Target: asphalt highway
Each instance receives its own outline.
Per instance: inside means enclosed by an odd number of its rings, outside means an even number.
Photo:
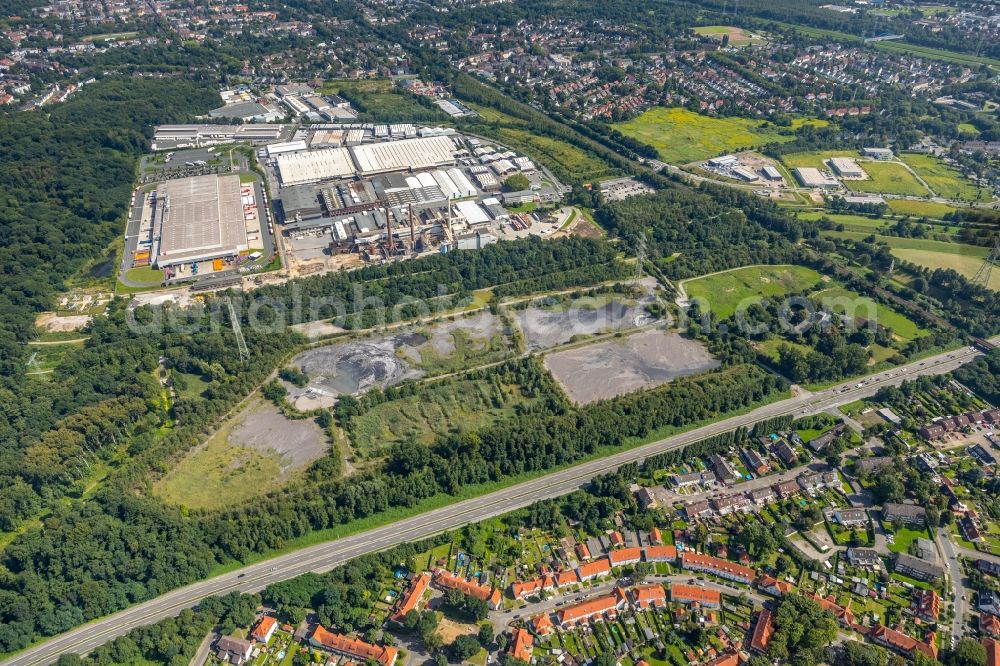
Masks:
[[[981,355],[970,348],[963,348],[814,393],[803,392],[796,396],[760,407],[748,413],[728,418],[642,446],[577,465],[485,495],[364,532],[299,550],[180,588],[29,647],[3,661],[2,666],[33,666],[52,663],[63,653],[84,654],[138,626],[152,623],[194,606],[203,598],[232,591],[257,592],[273,583],[293,578],[308,572],[326,572],[357,556],[378,551],[510,512],[540,500],[560,496],[578,489],[594,477],[609,472],[626,463],[640,461],[651,455],[685,446],[711,436],[779,416],[811,414],[874,395],[881,387],[900,384],[904,379],[946,373]]]

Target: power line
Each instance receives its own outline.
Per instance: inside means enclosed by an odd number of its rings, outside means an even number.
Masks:
[[[994,245],[975,275],[972,280],[972,284],[980,284],[985,287],[989,287],[993,266],[1000,261],[1000,235],[996,235]]]
[[[226,298],[231,323],[237,342],[238,349],[242,362],[245,364],[249,362],[249,352],[241,329],[241,325],[234,306],[230,297]]]

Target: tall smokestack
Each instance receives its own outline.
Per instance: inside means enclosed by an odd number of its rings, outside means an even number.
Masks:
[[[408,208],[410,229],[411,251],[414,252],[416,251],[415,231],[415,220],[412,203],[410,203]]]
[[[387,241],[387,249],[390,256],[394,254],[395,248],[395,242],[392,230],[391,221],[391,212],[389,207],[385,205],[384,210],[386,217]]]

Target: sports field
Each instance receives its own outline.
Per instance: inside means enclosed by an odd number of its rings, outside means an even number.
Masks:
[[[885,305],[878,303],[869,297],[863,296],[852,290],[839,286],[833,286],[810,295],[822,303],[826,301],[831,311],[837,313],[847,313],[855,317],[867,319],[873,315],[878,325],[883,327],[890,328],[897,337],[904,341],[908,341],[927,334],[928,332],[897,311]]]
[[[965,177],[958,171],[943,163],[939,158],[929,155],[914,153],[903,153],[900,157],[907,164],[922,178],[926,181],[936,194],[947,199],[972,201],[989,198],[989,191],[981,190],[972,181]]]
[[[823,127],[828,124],[826,120],[801,118],[794,120],[790,128],[780,128],[766,121],[737,118],[719,118],[706,116],[681,108],[653,107],[630,121],[613,125],[620,132],[654,147],[663,161],[674,164],[683,164],[703,160],[725,153],[764,145],[770,143],[791,141],[794,137],[794,130],[808,123]]]
[[[711,26],[702,26],[693,28],[695,35],[712,37],[721,41],[725,35],[729,36],[728,45],[734,47],[740,47],[755,44],[763,44],[766,40],[759,35],[745,31],[741,28],[730,26],[722,26],[715,25]]]
[[[929,194],[925,187],[903,165],[892,162],[864,162],[861,166],[868,174],[870,178],[865,180],[848,180],[842,181],[847,188],[854,191],[902,195],[925,196]]]
[[[751,266],[691,279],[681,283],[690,298],[704,299],[719,320],[724,319],[734,314],[743,302],[758,296],[773,298],[800,292],[820,282],[823,276],[808,267],[792,265],[780,266]]]

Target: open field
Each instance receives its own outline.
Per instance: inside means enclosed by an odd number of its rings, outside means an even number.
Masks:
[[[895,310],[885,305],[878,303],[869,297],[863,296],[852,290],[839,286],[834,286],[812,294],[812,297],[820,300],[826,308],[835,313],[842,314],[846,313],[854,317],[867,320],[874,317],[878,325],[892,329],[894,335],[905,342],[929,333]]]
[[[536,156],[541,163],[553,167],[556,171],[561,170],[571,177],[584,180],[595,179],[608,174],[612,171],[612,167],[601,159],[569,143],[535,133],[531,131],[508,127],[498,129],[498,138],[505,144],[515,150],[519,150],[531,156]]]
[[[709,158],[720,154],[748,148],[762,146],[768,143],[789,141],[794,138],[793,131],[807,122],[821,127],[828,124],[826,120],[796,119],[790,128],[780,128],[765,121],[736,118],[718,118],[701,115],[682,108],[653,107],[633,120],[613,125],[622,133],[654,147],[663,161],[675,164],[684,164]]]
[[[452,372],[501,360],[510,356],[515,349],[499,318],[484,312],[473,316],[423,327],[408,329],[391,334],[343,342],[312,348],[296,356],[291,363],[309,376],[309,384],[303,388],[289,387],[289,399],[297,408],[305,410],[333,405],[338,395],[362,393],[376,386],[382,388],[425,376]]]
[[[759,35],[745,31],[741,28],[729,26],[719,26],[701,26],[693,28],[695,35],[713,37],[721,42],[725,35],[729,35],[728,45],[734,47],[739,47],[764,43],[766,40]]]
[[[899,258],[930,269],[943,268],[950,268],[971,279],[982,264],[989,251],[986,247],[927,239],[916,239],[879,235],[876,240],[886,243],[891,249],[893,255]],[[841,232],[832,231],[823,233],[829,236],[857,239],[866,238],[871,233],[847,231]],[[1000,290],[1000,271],[994,270],[989,285],[991,289]]]
[[[241,503],[279,487],[314,460],[326,454],[328,446],[325,434],[311,419],[294,420],[286,419],[271,402],[258,398],[248,403],[244,409],[225,424],[203,444],[187,453],[174,468],[154,484],[153,493],[167,503],[185,506],[192,509],[212,509]]]
[[[825,211],[805,211],[797,213],[797,217],[801,220],[814,222],[823,218],[827,218],[835,223],[844,225],[844,230],[867,232],[874,232],[893,222],[891,219],[877,218],[872,218],[861,215],[838,213],[833,213]]]
[[[851,150],[841,149],[837,150],[811,151],[790,153],[781,155],[781,162],[790,169],[801,167],[809,167],[826,170],[830,169],[824,162],[835,157],[842,157],[859,158],[861,153]],[[866,169],[867,164],[862,167]]]
[[[820,282],[823,276],[808,267],[789,265],[780,266],[751,266],[691,279],[682,283],[690,298],[704,299],[719,320],[727,318],[736,312],[739,305],[747,299],[779,297],[792,293],[800,292]]]
[[[155,269],[151,267],[138,267],[128,269],[125,273],[125,278],[133,282],[140,283],[161,284],[164,278],[163,270]]]
[[[584,297],[567,301],[560,301],[550,305],[540,304],[517,311],[517,322],[524,336],[526,348],[530,350],[542,350],[572,341],[579,336],[587,336],[614,331],[619,331],[642,326],[656,321],[643,309],[643,304],[652,301],[652,296],[641,300],[629,299],[613,294],[603,294],[593,297]]]
[[[937,195],[954,200],[966,200],[973,201],[981,199],[989,199],[989,191],[981,190],[970,180],[964,176],[958,171],[945,164],[938,158],[933,156],[915,153],[903,153],[900,158],[915,171],[920,177],[924,179]]]
[[[902,199],[889,199],[887,203],[892,213],[900,215],[909,215],[913,217],[926,217],[930,219],[941,219],[946,216],[959,210],[949,205],[936,202]]]
[[[413,96],[397,90],[390,79],[374,79],[370,80],[335,80],[326,82],[318,91],[323,94],[335,93],[348,99],[359,113],[359,119],[384,120],[391,117],[400,122],[411,119],[445,118],[445,114],[436,108],[423,107]]]
[[[853,191],[903,195],[924,196],[929,194],[926,188],[903,165],[892,162],[863,162],[860,167],[868,174],[869,179],[861,180],[846,180],[842,181],[847,188]]]
[[[450,432],[457,433],[474,431],[515,416],[517,408],[535,403],[542,398],[527,398],[518,385],[495,385],[483,379],[465,379],[454,382],[433,382],[426,384],[419,394],[382,403],[359,416],[352,417],[347,429],[355,449],[363,456],[378,455],[392,445],[406,441],[413,441],[425,444],[433,443],[438,437]]]
[[[545,365],[573,402],[584,404],[663,384],[677,377],[704,372],[720,365],[700,343],[684,338],[677,334],[656,330],[646,330],[630,336],[553,353],[545,356]]]

